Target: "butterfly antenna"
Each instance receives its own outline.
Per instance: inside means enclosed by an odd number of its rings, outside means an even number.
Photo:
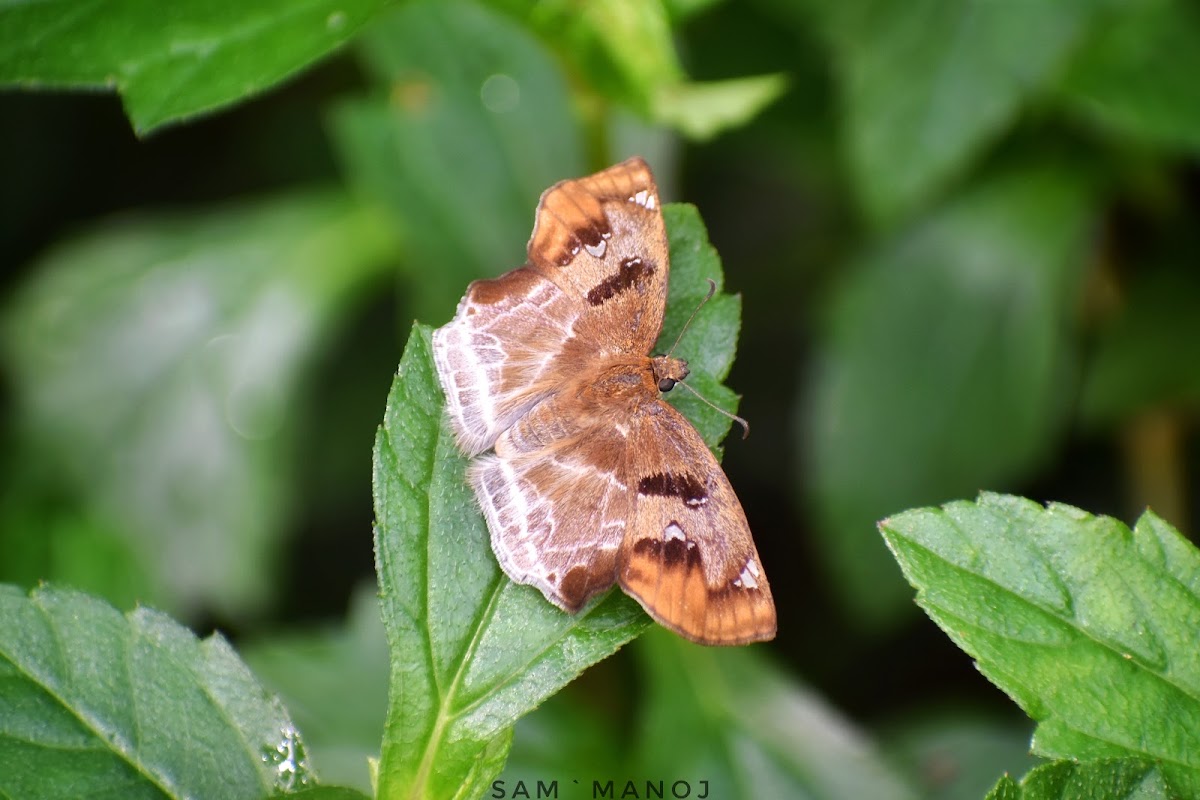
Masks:
[[[681,330],[672,346],[667,353],[667,357],[671,357],[674,351],[680,342],[684,334],[695,318],[698,313],[704,306],[714,295],[717,287],[715,281],[711,279],[706,279],[710,286],[708,293],[704,299],[698,304]]]
[[[742,426],[743,430],[743,441],[748,437],[750,427],[747,421],[743,418],[721,408],[703,396],[695,389],[684,382],[677,382],[675,386],[682,386],[707,405]]]

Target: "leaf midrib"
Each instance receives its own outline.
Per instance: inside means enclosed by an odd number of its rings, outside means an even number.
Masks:
[[[503,582],[495,577],[487,601],[473,628],[473,634],[467,645],[450,682],[444,691],[438,685],[431,646],[433,636],[429,626],[428,614],[426,614],[426,653],[432,680],[438,689],[439,699],[436,717],[415,775],[410,797],[416,800],[427,797],[427,785],[446,730],[460,716],[452,708],[454,699],[481,640],[488,621],[492,618],[496,604],[502,590]]]

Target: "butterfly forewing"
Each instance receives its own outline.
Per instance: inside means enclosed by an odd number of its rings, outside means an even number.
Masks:
[[[586,178],[558,183],[541,195],[526,266],[496,278],[472,282],[460,303],[454,320],[434,332],[434,353],[440,379],[447,392],[449,413],[460,445],[471,456],[489,448],[499,434],[543,398],[586,369],[599,355],[645,355],[659,336],[665,304],[669,266],[666,236],[656,187],[648,167],[639,159],[633,159]]]
[[[559,387],[562,377],[561,353],[570,341],[579,308],[563,291],[533,270],[521,268],[494,279],[473,282],[461,302],[455,319],[433,333],[433,350],[440,381],[446,392],[448,412],[460,446],[470,456],[492,447],[498,435],[523,416],[534,405]]]
[[[497,278],[471,283],[452,321],[433,333],[434,358],[459,446],[471,456],[494,449],[472,462],[469,477],[489,525],[494,553],[511,579],[538,587],[553,603],[573,613],[617,582],[659,622],[693,640],[709,644],[734,644],[771,638],[775,631],[774,605],[743,512],[719,465],[690,424],[660,398],[655,365],[669,362],[681,379],[687,372],[682,360],[648,358],[662,326],[669,268],[666,237],[656,185],[645,161],[631,159],[594,175],[557,184],[542,194],[525,266]]]

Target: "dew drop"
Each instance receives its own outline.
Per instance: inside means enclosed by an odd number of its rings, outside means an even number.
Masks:
[[[313,777],[307,756],[306,749],[298,731],[291,724],[280,729],[281,740],[273,747],[266,746],[261,755],[263,763],[274,767],[274,785],[277,790],[288,792],[308,786],[313,782]]]

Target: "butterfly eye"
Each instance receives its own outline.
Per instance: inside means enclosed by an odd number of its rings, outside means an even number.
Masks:
[[[677,381],[671,378],[661,378],[658,383],[658,388],[660,392],[668,392],[673,389],[677,382]]]

